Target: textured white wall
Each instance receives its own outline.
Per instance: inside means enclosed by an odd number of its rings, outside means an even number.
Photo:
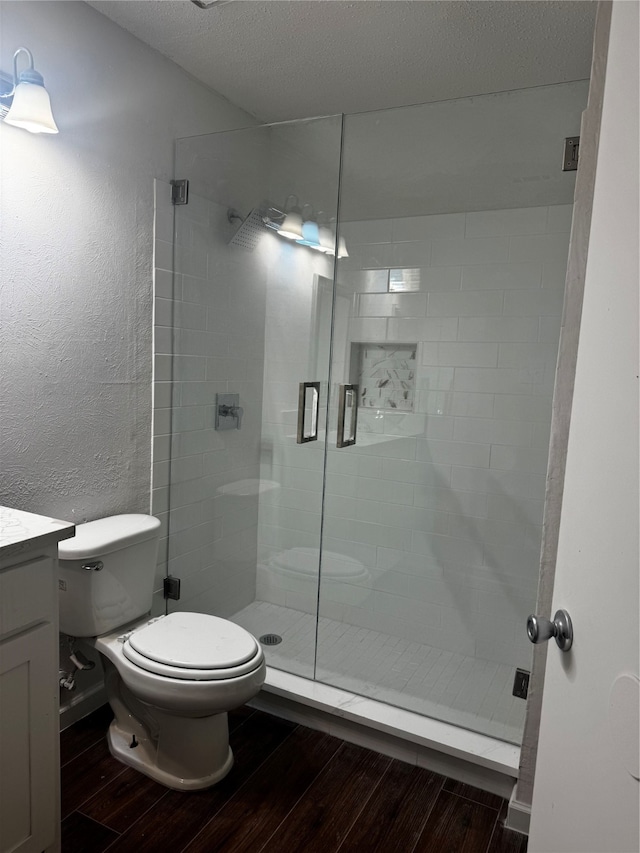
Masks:
[[[251,118],[86,5],[79,2],[5,2],[0,5],[2,70],[10,70],[12,53],[20,44],[29,47],[50,91],[60,135],[35,136],[2,124],[1,222],[2,234],[0,314],[1,403],[0,502],[78,522],[122,511],[148,511],[151,434],[153,178],[172,178],[174,138],[252,124]]]

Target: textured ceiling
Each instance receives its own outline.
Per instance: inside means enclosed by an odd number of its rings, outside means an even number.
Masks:
[[[429,0],[361,0],[352,3],[345,0],[235,0],[204,11],[187,0],[94,0],[89,4],[237,105],[264,121],[276,121],[342,112],[351,113],[588,78],[596,2],[577,0],[472,0],[440,2]]]

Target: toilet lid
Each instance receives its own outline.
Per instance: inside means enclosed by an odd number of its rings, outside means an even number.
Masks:
[[[157,620],[130,635],[126,645],[149,661],[169,667],[191,670],[226,670],[243,665],[254,658],[260,649],[254,637],[243,628],[227,620],[205,614],[186,612],[175,612]]]

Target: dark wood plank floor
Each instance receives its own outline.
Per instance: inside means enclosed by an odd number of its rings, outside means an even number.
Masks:
[[[526,853],[526,838],[502,827],[507,804],[499,797],[309,729],[248,708],[230,713],[230,738],[235,757],[234,769],[221,783],[204,791],[185,793],[170,790],[118,762],[110,755],[104,738],[111,716],[107,705],[61,734],[62,786],[62,853],[289,853]]]

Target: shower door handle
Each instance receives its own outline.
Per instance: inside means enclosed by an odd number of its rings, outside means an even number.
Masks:
[[[359,386],[352,384],[340,385],[338,412],[337,447],[340,448],[356,445],[358,400]]]
[[[318,439],[319,398],[320,390],[320,382],[301,382],[299,388],[297,432],[296,440],[298,444],[307,443]]]

